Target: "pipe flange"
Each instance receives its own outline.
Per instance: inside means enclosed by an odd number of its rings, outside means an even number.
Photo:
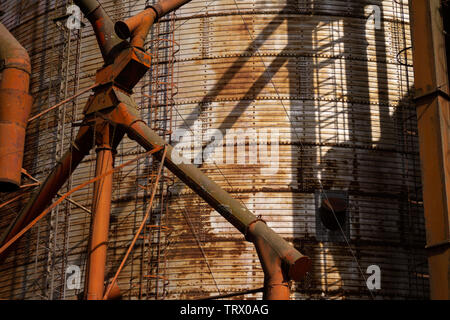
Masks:
[[[110,150],[114,155],[117,154],[117,150],[111,147],[110,145],[106,144],[100,144],[102,145],[98,145],[95,150],[97,152],[104,150]]]
[[[288,282],[284,282],[282,283],[275,283],[267,284],[266,286],[270,288],[272,288],[278,286],[282,286],[290,288],[290,283]]]
[[[11,59],[1,59],[0,62],[0,72],[2,72],[6,69],[17,69],[26,73],[31,76],[31,72],[30,65],[22,63],[15,61],[11,61]]]
[[[160,4],[158,2],[157,4],[151,5],[146,5],[145,10],[150,8],[151,9],[155,12],[155,18],[154,22],[157,22],[159,19],[162,13],[162,9]]]
[[[267,225],[266,221],[262,219],[262,215],[259,215],[256,219],[250,222],[246,227],[245,231],[244,236],[247,241],[252,242],[252,240],[250,238],[249,230],[251,226],[255,223],[259,221],[265,223]]]

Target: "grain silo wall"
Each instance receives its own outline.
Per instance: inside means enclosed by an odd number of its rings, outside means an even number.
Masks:
[[[292,285],[292,299],[399,298],[428,298],[428,273],[424,249],[425,241],[415,110],[412,101],[413,74],[407,0],[384,1],[310,0],[285,1],[195,0],[176,11],[175,18],[160,21],[159,33],[149,34],[147,47],[158,63],[136,87],[134,96],[143,118],[150,123],[158,119],[150,115],[148,96],[165,95],[151,86],[155,68],[160,68],[162,83],[172,81],[170,104],[174,136],[202,137],[198,150],[205,150],[211,133],[221,133],[223,140],[219,140],[209,161],[198,161],[198,166],[210,177],[242,202],[256,215],[261,215],[268,225],[313,260],[313,268],[307,280]],[[189,299],[262,287],[263,275],[254,247],[222,217],[185,186],[165,172],[167,179],[160,191],[164,206],[157,201],[149,226],[163,225],[139,242],[118,280],[125,299]],[[33,67],[32,83],[33,115],[91,85],[102,60],[90,25],[69,32],[58,18],[65,14],[68,1],[4,1],[0,9],[5,13],[0,18],[30,53]],[[83,284],[91,215],[76,204],[64,202],[20,240],[17,246],[0,267],[0,299],[73,299],[84,289],[68,289],[66,283],[67,266],[80,266]],[[108,277],[114,274],[144,214],[149,197],[147,184],[154,165],[150,160],[141,160],[119,170],[115,175],[107,269]],[[39,118],[28,126],[24,167],[34,178],[43,181],[62,152],[70,148],[89,92],[58,109]],[[342,227],[332,232],[322,225],[317,209],[325,196],[339,196],[349,204]],[[113,19],[127,18],[143,9],[145,1],[103,1],[102,5]],[[32,186],[19,193],[1,196],[5,201],[21,194],[19,199],[0,209],[0,228],[5,228],[30,195]],[[94,176],[96,155],[93,150],[74,173],[63,193]],[[126,138],[117,150],[116,166],[143,152]],[[369,291],[366,285],[367,267],[377,264],[381,271],[381,289]],[[173,70],[167,67],[171,52],[163,45],[155,47],[156,39],[168,37],[172,27],[176,50]],[[73,194],[72,199],[84,208],[91,209],[93,185]],[[270,162],[264,162],[261,154],[263,145],[274,152]],[[380,8],[379,27],[368,15]],[[233,134],[250,138],[228,144]],[[264,141],[265,131],[272,140],[270,144]],[[231,149],[236,157],[226,159]],[[261,298],[258,292],[246,298]],[[256,142],[256,154],[250,155]]]

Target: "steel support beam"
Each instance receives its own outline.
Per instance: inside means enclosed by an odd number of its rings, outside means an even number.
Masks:
[[[446,46],[444,34],[443,19],[440,0],[415,0],[410,2],[411,21],[415,78],[416,102],[422,175],[425,220],[426,224],[428,260],[429,264],[431,299],[450,299],[450,259],[449,232],[450,162],[450,108],[447,61],[445,50]]]
[[[7,29],[0,22],[0,71],[1,75],[0,88],[0,192],[7,192],[16,191],[20,188],[21,182],[21,174],[27,122],[31,110],[32,100],[29,90],[31,68],[30,59],[27,52]]]

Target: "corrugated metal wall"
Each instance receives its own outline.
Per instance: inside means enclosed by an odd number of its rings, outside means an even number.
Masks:
[[[214,157],[216,164],[202,163],[199,167],[257,215],[261,215],[273,229],[313,259],[313,269],[307,281],[293,285],[292,299],[318,298],[428,298],[428,276],[424,249],[425,239],[414,105],[411,100],[413,76],[407,1],[296,0],[290,1],[195,0],[177,11],[174,24],[178,50],[174,73],[176,87],[173,108],[173,127],[206,136],[214,128],[226,135],[228,129],[256,130],[258,140],[264,128],[277,129],[280,134],[277,173],[263,176],[261,162],[237,164]],[[156,203],[152,222],[164,224],[164,232],[150,234],[152,246],[141,240],[118,280],[126,298],[195,298],[261,287],[264,276],[255,250],[230,224],[181,183],[176,181],[168,190],[168,209],[162,217]],[[32,90],[34,98],[33,114],[92,84],[96,69],[103,64],[90,25],[70,34],[54,22],[54,18],[65,14],[65,1],[4,1],[1,20],[31,53],[33,66]],[[0,298],[19,298],[70,299],[83,290],[68,290],[65,286],[65,270],[68,265],[78,265],[84,273],[90,215],[76,206],[64,203],[21,240],[17,248],[0,268]],[[138,185],[146,185],[152,164],[146,159],[116,172],[107,270],[109,277],[114,274],[143,216],[149,192]],[[37,179],[43,180],[77,130],[70,124],[81,120],[81,111],[89,94],[84,94],[62,111],[52,112],[30,124],[28,132],[24,167]],[[325,193],[340,192],[348,201],[347,221],[342,230],[327,232],[317,215],[317,205]],[[145,1],[102,0],[102,4],[115,20],[141,11]],[[92,151],[74,174],[65,191],[94,176],[95,155]],[[142,117],[150,122],[148,103],[143,93],[151,94],[148,77],[135,87],[135,100],[140,104]],[[367,266],[376,264],[382,269],[381,289],[371,292],[366,288]],[[119,148],[116,165],[131,159],[143,150],[126,138]],[[0,210],[0,226],[5,227],[27,199],[25,194],[22,199]],[[72,200],[90,209],[92,185],[73,195]],[[367,5],[379,6],[381,14],[380,29],[369,20]],[[164,67],[167,51],[154,49]],[[168,19],[161,21],[161,31],[170,26]],[[154,30],[148,39],[150,46],[157,37]],[[262,294],[253,294],[247,298],[260,298]],[[5,201],[15,195],[1,195]]]

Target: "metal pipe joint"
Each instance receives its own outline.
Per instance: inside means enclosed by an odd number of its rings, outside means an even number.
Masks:
[[[303,255],[281,238],[275,237],[276,233],[266,225],[265,221],[259,217],[248,225],[245,235],[246,239],[254,244],[264,272],[264,290],[263,299],[268,300],[290,300],[290,293],[289,282],[292,280],[298,281],[303,279],[311,267],[311,261],[308,257]]]
[[[101,5],[97,0],[74,0],[74,2],[81,10],[93,27],[96,37],[99,46],[104,60],[106,64],[111,64],[117,54],[129,44],[125,41],[121,40],[116,34],[114,30],[114,25],[111,19]]]
[[[159,19],[165,15],[175,10],[186,3],[192,0],[162,0],[155,4],[147,6],[143,11],[132,17],[124,21],[118,21],[115,25],[115,33],[122,39],[126,39],[131,38],[131,45],[135,47],[142,48],[144,47],[146,37],[152,25]]]

